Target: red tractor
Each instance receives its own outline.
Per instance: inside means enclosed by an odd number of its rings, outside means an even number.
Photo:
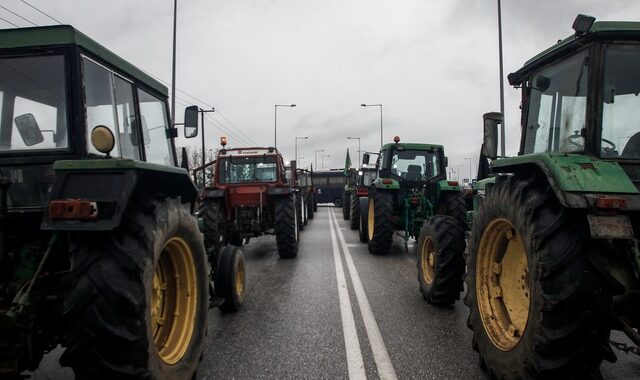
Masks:
[[[226,149],[226,138],[221,138],[222,147],[218,152],[214,165],[215,169],[212,181],[200,193],[199,219],[207,247],[219,248],[229,244],[240,246],[251,238],[266,234],[275,234],[279,254],[283,259],[297,256],[299,238],[298,213],[296,195],[294,189],[296,168],[295,161],[292,162],[289,179],[285,172],[285,165],[281,154],[274,147],[258,147]]]
[[[363,167],[358,170],[356,180],[356,185],[351,193],[349,205],[350,205],[350,228],[354,230],[359,230],[359,237],[361,242],[367,242],[367,215],[361,215],[361,209],[367,209],[369,187],[375,178],[376,174],[376,167]]]

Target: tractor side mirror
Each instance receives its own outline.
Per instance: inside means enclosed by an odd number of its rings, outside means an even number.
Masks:
[[[445,156],[444,159],[444,166],[447,167],[448,167],[448,157]]]
[[[492,112],[483,114],[484,128],[482,150],[483,155],[491,159],[497,159],[498,143],[498,125],[502,123],[502,114],[498,112]]]
[[[31,113],[27,113],[22,115],[15,117],[14,121],[21,136],[25,145],[30,146],[38,144],[44,141],[43,135],[33,114]]]
[[[369,153],[364,153],[362,158],[363,162],[361,163],[365,164],[369,164],[369,162],[370,158]]]
[[[184,120],[184,134],[185,138],[192,138],[197,136],[198,132],[198,116],[199,110],[198,106],[190,106],[185,109]]]

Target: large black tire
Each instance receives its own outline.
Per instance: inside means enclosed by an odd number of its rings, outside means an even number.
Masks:
[[[297,217],[297,211],[295,205],[295,199],[292,195],[291,197],[277,197],[275,203],[275,233],[279,256],[282,258],[292,258],[297,256],[299,239]]]
[[[360,222],[360,215],[359,208],[360,210],[359,202],[359,198],[357,194],[353,191],[350,198],[350,228],[353,230],[357,230]]]
[[[298,229],[299,231],[303,231],[305,226],[304,220],[304,216],[302,210],[303,206],[302,204],[301,195],[299,194],[297,195],[296,196],[296,214],[298,225]]]
[[[342,207],[342,197],[336,197],[333,201],[335,207]]]
[[[313,196],[310,194],[309,194],[306,201],[307,211],[308,219],[313,219],[314,217],[314,207]]]
[[[389,253],[393,239],[394,228],[393,215],[393,203],[392,194],[385,191],[371,191],[368,200],[367,239],[369,252],[376,255],[380,255]]]
[[[132,199],[119,227],[112,231],[72,233],[70,237],[71,271],[63,281],[68,287],[64,302],[64,317],[70,324],[65,351],[60,360],[61,365],[72,367],[77,379],[191,379],[202,355],[206,333],[206,320],[208,304],[208,279],[206,255],[201,233],[188,204],[182,204],[179,199],[154,200],[142,196]]]
[[[313,210],[314,212],[318,212],[318,207],[317,198],[315,194],[313,196]]]
[[[224,298],[224,302],[218,308],[224,312],[235,312],[241,308],[245,297],[246,284],[245,273],[245,264],[242,251],[239,247],[231,246],[227,246],[221,250],[216,272],[214,275],[216,292],[218,296]]]
[[[447,306],[452,304],[460,298],[460,293],[463,289],[463,279],[465,268],[464,252],[465,248],[465,229],[451,216],[437,215],[424,222],[416,246],[417,255],[418,279],[420,290],[425,300],[432,304],[440,306]]]
[[[585,215],[565,208],[560,205],[546,180],[527,173],[521,176],[498,176],[494,186],[488,186],[485,199],[474,220],[466,280],[468,291],[465,302],[469,308],[468,326],[473,330],[473,348],[479,352],[481,361],[495,378],[516,378],[523,379],[546,378],[589,378],[598,374],[598,367],[604,357],[615,358],[608,343],[610,329],[607,316],[611,303],[611,296],[598,279],[585,251],[591,244]],[[520,261],[525,273],[521,280],[518,271],[511,277],[521,281],[524,294],[529,300],[525,308],[524,328],[515,330],[493,328],[506,319],[490,318],[492,313],[512,313],[502,308],[490,308],[491,302],[508,302],[496,290],[502,290],[502,279],[508,277],[513,267],[503,268],[503,262],[484,261],[488,257],[506,257],[507,252],[523,252],[527,262]],[[485,270],[486,266],[492,266],[494,270]],[[522,248],[509,249],[512,245]]]
[[[350,218],[350,192],[343,191],[341,202],[340,206],[342,207],[343,219],[345,220],[349,220]]]
[[[463,191],[446,191],[442,193],[437,206],[437,212],[438,214],[451,216],[461,224],[466,226],[466,217],[467,207],[465,197]]]
[[[368,197],[362,197],[358,199],[359,203],[359,233],[359,240],[364,243],[367,243],[367,238],[368,234],[367,230],[368,216]]]
[[[198,216],[201,220],[204,238],[204,243],[207,250],[218,250],[227,243],[224,234],[224,229],[223,225],[226,219],[224,209],[221,200],[217,199],[203,199],[199,205]]]

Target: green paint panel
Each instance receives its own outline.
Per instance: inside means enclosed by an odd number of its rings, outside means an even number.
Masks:
[[[495,160],[491,164],[498,172],[513,172],[512,166],[519,166],[532,163],[548,171],[561,191],[572,192],[624,193],[638,194],[638,191],[623,169],[617,162],[603,161],[582,155],[539,153]]]
[[[121,58],[89,37],[68,25],[57,25],[53,26],[22,28],[6,29],[0,30],[0,49],[10,49],[36,47],[51,46],[78,45],[108,62],[125,73],[142,82],[166,96],[168,96],[168,89],[162,84],[130,63]]]
[[[458,186],[453,186],[449,185],[449,181],[445,180],[440,180],[442,181],[438,181],[437,185],[440,191],[459,191],[460,187]]]
[[[100,160],[64,160],[56,161],[53,165],[54,170],[95,170],[130,169],[137,169],[185,175],[188,176],[188,172],[182,168],[132,160],[126,159],[104,159]]]

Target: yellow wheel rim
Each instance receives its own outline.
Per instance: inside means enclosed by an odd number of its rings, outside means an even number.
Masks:
[[[420,247],[420,263],[422,271],[422,278],[423,282],[430,285],[433,281],[435,275],[435,271],[436,253],[435,245],[431,237],[426,237]]]
[[[503,218],[496,218],[489,223],[483,232],[478,248],[476,260],[476,283],[477,301],[482,321],[486,332],[490,339],[497,348],[503,351],[508,351],[517,346],[525,330],[528,320],[530,305],[530,277],[528,267],[526,251],[520,234],[509,221]]]
[[[235,288],[235,293],[238,299],[238,300],[242,300],[244,296],[245,286],[245,268],[244,261],[241,257],[238,261],[238,264],[236,268],[235,283],[234,282]]]
[[[368,206],[368,237],[370,241],[373,240],[374,232],[375,217],[374,213],[375,209],[374,204],[374,200],[370,198]]]
[[[177,363],[187,351],[194,329],[198,298],[196,283],[196,271],[190,247],[182,238],[174,237],[165,244],[154,269],[151,300],[151,330],[155,345],[162,360],[169,365]]]

